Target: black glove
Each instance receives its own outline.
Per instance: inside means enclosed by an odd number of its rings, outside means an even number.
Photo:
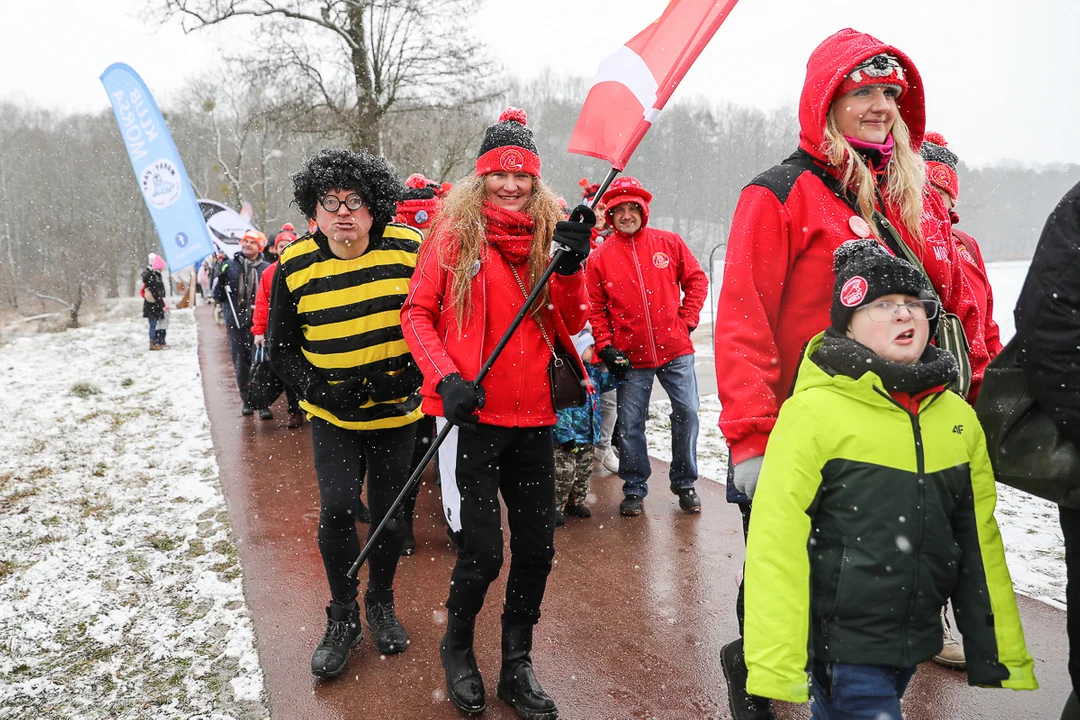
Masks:
[[[628,372],[632,367],[630,360],[624,353],[610,345],[600,350],[599,355],[609,370],[617,380],[624,380]]]
[[[464,380],[460,374],[454,373],[447,376],[437,385],[436,390],[443,400],[444,417],[455,426],[478,424],[479,417],[473,413],[476,409],[483,408],[486,398],[484,388]]]
[[[595,214],[588,206],[580,205],[571,213],[570,220],[557,222],[552,242],[566,248],[555,268],[555,272],[561,275],[572,275],[578,272],[591,250],[591,231],[595,223]]]
[[[368,390],[364,383],[364,379],[360,377],[354,377],[337,384],[321,383],[310,390],[306,399],[319,407],[333,411],[357,409],[368,400]]]
[[[386,402],[410,396],[423,383],[423,377],[419,369],[414,363],[410,362],[398,375],[393,375],[383,372],[376,372],[367,374],[367,386],[369,397],[373,402]]]

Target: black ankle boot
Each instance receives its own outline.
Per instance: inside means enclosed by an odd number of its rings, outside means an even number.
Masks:
[[[392,590],[386,591],[367,592],[364,599],[367,622],[370,629],[377,649],[384,655],[395,654],[403,652],[407,649],[408,639],[407,632],[396,616]]]
[[[469,715],[478,715],[486,710],[486,695],[473,648],[475,618],[464,620],[449,612],[446,633],[440,644],[440,658],[445,671],[447,692],[452,703],[460,710]]]
[[[530,656],[532,647],[533,625],[522,625],[508,624],[504,617],[502,640],[502,665],[497,690],[498,697],[513,708],[519,717],[525,720],[558,720],[558,711],[553,700],[538,683],[534,673]]]
[[[327,624],[325,634],[313,655],[311,662],[312,673],[317,676],[327,678],[337,677],[344,671],[348,658],[349,649],[360,642],[362,635],[358,605],[354,602],[348,605],[332,602],[327,608]]]

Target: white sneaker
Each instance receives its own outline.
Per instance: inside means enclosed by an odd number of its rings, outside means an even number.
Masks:
[[[603,458],[602,463],[603,467],[611,473],[616,474],[619,472],[619,454],[617,449],[613,446],[608,448]]]

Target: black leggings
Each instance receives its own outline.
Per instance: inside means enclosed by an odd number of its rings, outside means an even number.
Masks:
[[[1067,609],[1066,624],[1069,651],[1068,668],[1074,692],[1080,695],[1080,509],[1060,507],[1059,511],[1064,543],[1067,582],[1066,593]]]
[[[357,597],[358,580],[348,578],[345,574],[360,552],[355,515],[360,484],[366,467],[368,475],[368,501],[372,517],[369,535],[381,520],[406,482],[414,444],[415,424],[393,429],[361,431],[343,429],[317,417],[311,420],[313,452],[321,499],[318,540],[333,600],[347,605]],[[404,540],[401,508],[386,527],[368,560],[368,592],[388,595],[391,590]]]
[[[503,562],[503,535],[499,494],[507,506],[507,522],[510,532],[511,563],[507,581],[503,615],[510,624],[536,624],[554,554],[555,469],[552,428],[509,428],[480,424],[473,428],[454,428],[438,451],[438,464],[445,517],[455,535],[458,551],[446,607],[461,619],[472,619],[482,608],[489,585],[499,576]]]

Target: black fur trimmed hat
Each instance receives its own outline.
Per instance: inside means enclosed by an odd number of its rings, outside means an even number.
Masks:
[[[938,299],[925,276],[907,261],[891,254],[875,239],[862,239],[846,241],[834,251],[834,271],[836,275],[833,300],[830,315],[832,327],[839,332],[846,332],[855,313],[860,307],[884,295],[901,294],[927,299]],[[933,337],[937,323],[936,316],[930,323],[930,336]]]
[[[541,161],[534,140],[532,130],[527,127],[527,115],[524,109],[510,107],[503,111],[497,123],[487,128],[476,160],[476,175],[481,176],[496,172],[527,173],[536,177],[541,177]]]

